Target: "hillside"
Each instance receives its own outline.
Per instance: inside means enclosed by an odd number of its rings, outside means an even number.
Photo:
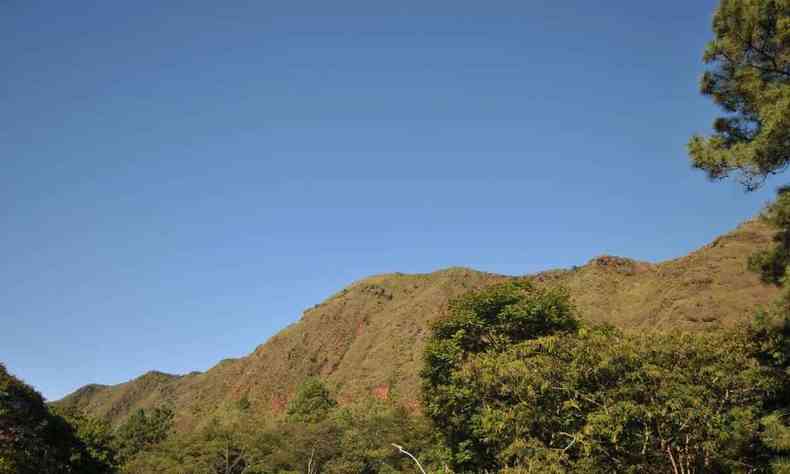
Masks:
[[[416,408],[418,404],[421,355],[429,323],[440,315],[448,299],[468,290],[513,277],[485,273],[463,268],[452,268],[428,274],[389,274],[371,277],[353,284],[303,314],[302,318],[270,339],[246,357],[224,361],[205,372],[180,376],[151,372],[126,383],[113,386],[88,385],[58,402],[121,422],[134,408],[170,404],[176,409],[178,429],[186,430],[206,422],[213,416],[225,417],[237,408],[239,399],[247,399],[254,411],[281,412],[298,384],[307,376],[320,375],[342,403],[369,395],[394,399]],[[770,242],[771,229],[753,220],[689,255],[655,265],[619,257],[601,256],[578,268],[545,272],[530,277],[541,284],[568,286],[583,319],[593,322],[607,322],[628,330],[708,330],[741,322],[750,316],[755,305],[769,302],[776,291],[761,284],[745,267],[748,254]]]

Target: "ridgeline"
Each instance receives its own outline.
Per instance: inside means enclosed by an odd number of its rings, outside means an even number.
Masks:
[[[769,303],[777,294],[777,288],[762,284],[745,266],[749,254],[770,244],[773,231],[760,221],[750,221],[686,256],[657,264],[610,256],[596,257],[584,266],[520,277],[491,274],[464,268],[451,268],[427,274],[387,274],[370,277],[353,284],[305,312],[300,320],[269,339],[244,358],[224,360],[204,373],[177,375],[151,372],[116,386],[88,385],[53,404],[62,408],[75,408],[118,425],[137,409],[166,405],[174,408],[176,430],[184,432],[202,427],[213,418],[223,419],[241,402],[260,413],[282,413],[301,382],[311,376],[321,377],[341,404],[370,396],[392,400],[419,411],[419,374],[424,346],[430,323],[443,315],[448,300],[469,290],[513,278],[529,278],[541,285],[562,285],[568,288],[583,320],[593,323],[608,323],[628,331],[711,331],[751,319],[756,306]]]

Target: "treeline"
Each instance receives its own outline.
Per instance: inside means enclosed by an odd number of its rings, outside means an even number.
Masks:
[[[253,411],[243,398],[228,417],[210,421],[205,429],[184,433],[173,431],[173,412],[166,408],[138,411],[114,431],[106,421],[71,411],[65,412],[49,408],[37,392],[9,373],[0,364],[0,474],[33,474],[66,473],[105,474],[201,473],[232,474],[295,473],[364,473],[413,472],[415,465],[411,459],[398,451],[392,444],[405,445],[428,467],[439,466],[446,455],[439,435],[426,418],[412,414],[397,404],[371,399],[339,408],[320,379],[310,379],[304,382],[288,406],[287,413],[275,419]]]
[[[285,415],[273,420],[248,411],[245,404],[239,404],[235,415],[223,421],[216,420],[206,428],[193,433],[175,435],[140,452],[122,466],[121,471],[127,473],[224,473],[228,474],[309,473],[366,473],[415,472],[413,461],[398,452],[392,443],[400,443],[412,449],[426,465],[436,466],[444,456],[440,438],[425,418],[411,415],[401,406],[372,398],[339,408],[320,379],[310,379],[304,382],[289,405]]]

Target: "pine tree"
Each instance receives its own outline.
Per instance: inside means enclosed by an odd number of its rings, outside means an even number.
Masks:
[[[716,119],[713,125],[714,133],[710,137],[694,136],[689,143],[688,148],[694,166],[707,172],[710,178],[719,179],[736,172],[747,189],[753,190],[760,186],[767,176],[784,170],[790,162],[790,0],[722,0],[714,16],[713,23],[714,39],[707,46],[702,59],[712,67],[701,78],[701,92],[710,97],[726,112],[725,116]]]

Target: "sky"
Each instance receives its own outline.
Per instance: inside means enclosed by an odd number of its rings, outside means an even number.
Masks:
[[[354,281],[376,273],[428,272],[454,265],[513,275],[581,264],[602,253],[658,262],[686,254],[756,214],[781,182],[769,181],[761,191],[746,194],[734,181],[712,183],[689,166],[685,146],[691,133],[707,133],[718,110],[698,92],[702,49],[709,39],[714,0],[649,2],[404,0],[396,2],[347,1],[231,2],[28,2],[12,0],[0,3],[0,351],[0,361],[52,401],[87,383],[119,384],[153,369],[174,373],[205,370],[224,358],[246,355],[309,308]]]

